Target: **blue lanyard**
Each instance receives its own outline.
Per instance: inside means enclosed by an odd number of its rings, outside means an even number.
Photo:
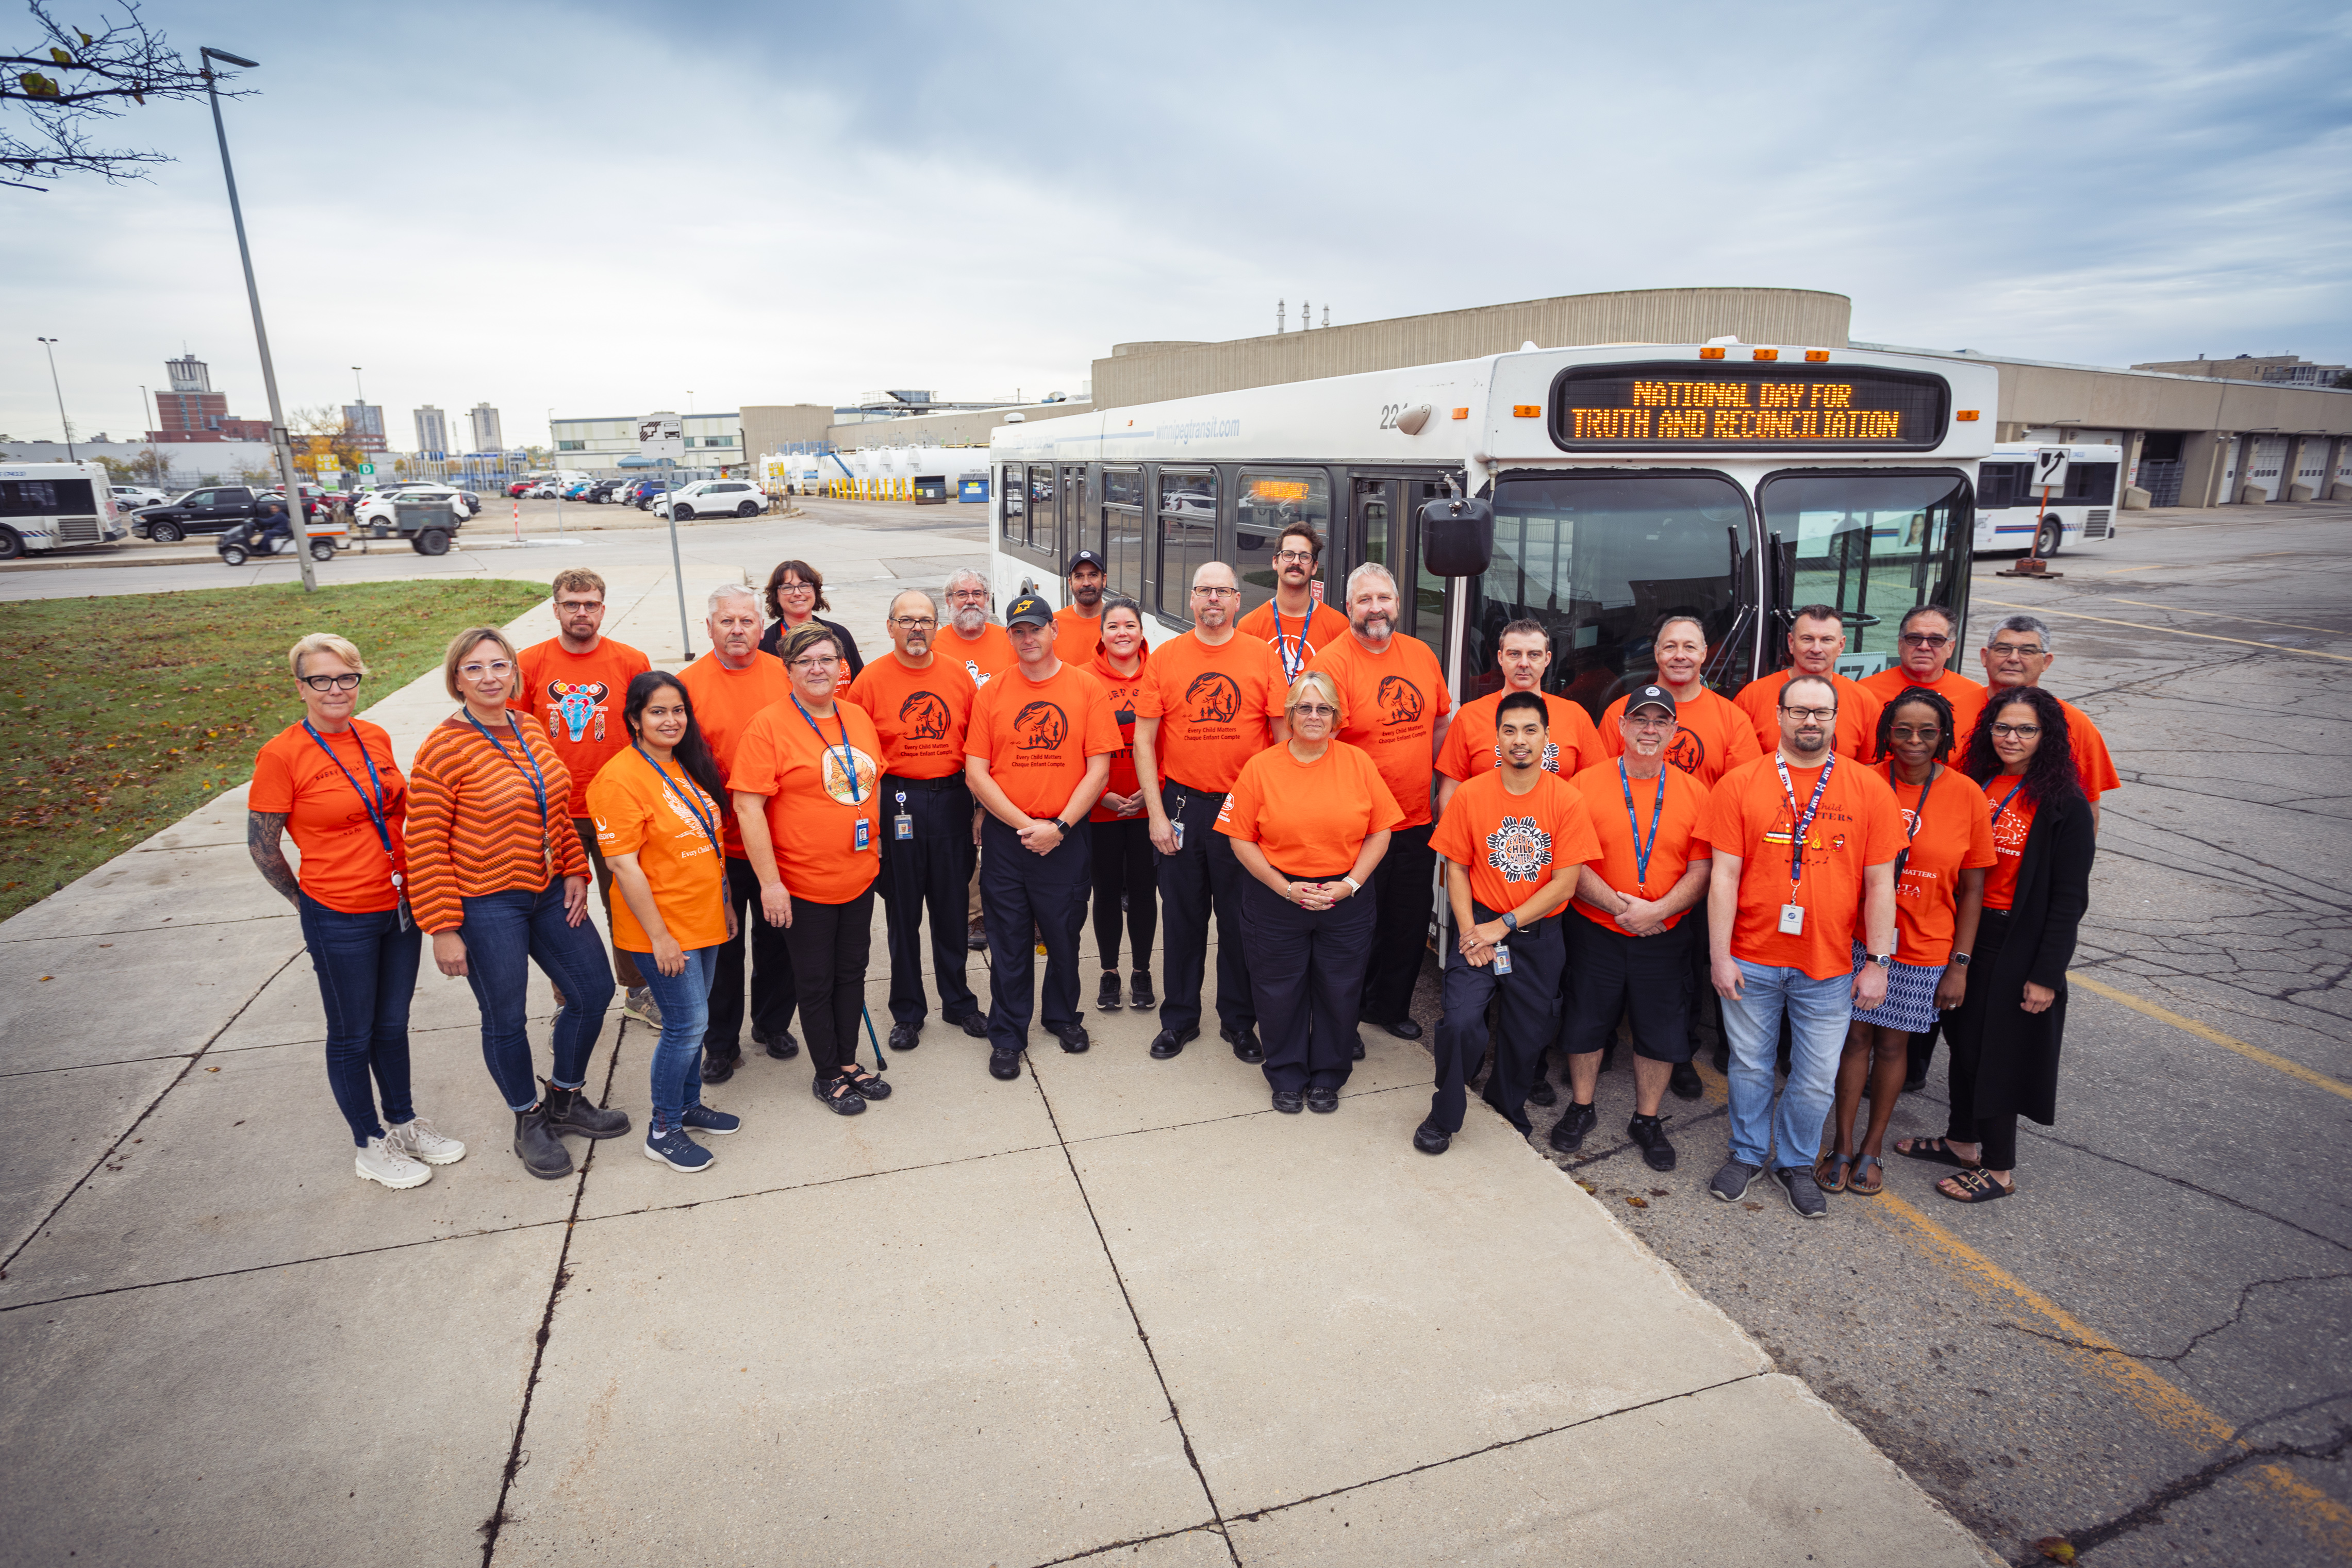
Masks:
[[[2013,785],[2009,792],[1991,811],[1990,821],[1991,826],[1996,826],[2008,809],[2011,802],[2022,786],[2023,779],[2021,776],[2017,784]]]
[[[719,837],[710,817],[705,815],[698,801],[704,798],[698,790],[688,791],[680,788],[656,759],[634,740],[631,747],[652,767],[673,795],[682,801],[694,815],[709,842],[716,848],[719,845]]]
[[[1775,764],[1792,815],[1791,865],[1791,902],[1801,877],[1803,851],[1809,831],[1822,799],[1836,760],[1834,752],[1826,753],[1822,767],[1801,818],[1798,817],[1792,785],[1784,757],[1776,750]]]
[[[539,766],[528,745],[511,711],[509,715],[511,731],[522,754],[523,761],[519,763],[507,753],[503,744],[468,710],[466,715],[468,722],[504,757],[520,771],[528,764],[527,777],[532,786],[541,819],[543,843],[551,867],[554,862],[546,784]]]
[[[836,706],[836,718],[841,727],[842,738],[840,750],[852,804],[859,804],[861,798],[858,792],[859,782],[855,761],[855,754],[848,742],[845,715],[841,716]],[[791,695],[793,704],[818,738],[824,750],[829,753],[832,749],[831,744],[824,741],[821,729],[814,716],[795,694]]]
[[[1665,785],[1664,766],[1660,771],[1649,841],[1644,846],[1630,789],[1630,778],[1624,760],[1620,758],[1621,783],[1633,838],[1638,885],[1646,898],[1646,865],[1657,842],[1662,821]]]
[[[360,789],[356,778],[350,773],[307,716],[302,726],[359,796],[368,812],[388,862],[393,865],[391,879],[394,887],[398,890],[403,884],[388,827],[388,815],[383,786],[364,742],[354,727],[351,732],[358,744],[374,792],[373,798]]]
[[[1312,608],[1303,616],[1298,641],[1297,657],[1295,662],[1286,645],[1286,635],[1278,605],[1270,604],[1276,634],[1275,644],[1288,680],[1294,681],[1306,663],[1306,636],[1311,624]]]

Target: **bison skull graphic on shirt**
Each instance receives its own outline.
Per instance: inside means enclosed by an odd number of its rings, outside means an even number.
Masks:
[[[611,688],[604,682],[573,683],[551,680],[547,686],[549,704],[547,724],[551,738],[566,738],[577,744],[591,734],[597,742],[606,738],[606,701]]]

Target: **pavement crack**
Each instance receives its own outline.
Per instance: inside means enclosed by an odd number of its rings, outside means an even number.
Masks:
[[[1055,1568],[1058,1565],[1079,1562],[1112,1552],[1124,1550],[1132,1551],[1141,1545],[1172,1539],[1198,1531],[1216,1533],[1222,1537],[1224,1532],[1216,1521],[1204,1521],[1195,1524],[1115,1542],[1037,1563],[1034,1568]],[[1230,1552],[1233,1545],[1228,1539],[1226,1543]]]
[[[2235,1429],[2231,1435],[2233,1440],[2242,1440],[2246,1434],[2271,1423],[2309,1411],[2332,1403],[2352,1397],[2352,1388],[2347,1388],[2277,1410],[2252,1419]]]
[[[2324,1446],[2281,1444],[2242,1448],[2158,1487],[2131,1509],[2096,1526],[2065,1534],[2064,1539],[2074,1547],[2077,1558],[2147,1525],[2161,1521],[2168,1507],[2198,1495],[2247,1465],[2288,1458],[2328,1461],[2342,1458],[2352,1443],[2352,1427],[2337,1425],[2333,1441]],[[2038,1550],[2014,1560],[2021,1565],[2045,1562]]]
[[[2254,1291],[2263,1288],[2352,1279],[2352,1271],[2290,1276],[2252,1281],[2241,1287],[2236,1306],[2224,1320],[2193,1334],[2180,1351],[2168,1353],[2088,1342],[2074,1336],[2053,1333],[2012,1322],[1997,1325],[2071,1349],[2167,1364],[2177,1367],[2209,1337],[2239,1324]]]

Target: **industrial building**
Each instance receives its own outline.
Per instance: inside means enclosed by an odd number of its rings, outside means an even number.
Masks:
[[[166,361],[168,389],[153,393],[158,428],[147,434],[148,443],[268,442],[268,421],[239,418],[228,412],[226,394],[211,389],[208,364],[190,355]]]

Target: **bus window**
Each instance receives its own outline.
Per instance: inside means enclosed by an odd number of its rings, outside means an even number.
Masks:
[[[2062,493],[2053,500],[2063,504],[2112,507],[2116,502],[2118,465],[2112,463],[2072,463]]]
[[[1986,462],[1979,465],[1977,505],[1982,510],[1999,510],[2018,504],[2022,497],[2031,465],[2026,464]]]
[[[1745,550],[1750,529],[1743,492],[1727,478],[1711,476],[1651,476],[1597,473],[1507,480],[1496,486],[1494,564],[1475,581],[1466,660],[1476,696],[1501,687],[1495,654],[1498,632],[1514,619],[1536,619],[1552,633],[1552,662],[1542,688],[1577,700],[1598,720],[1610,703],[1654,674],[1651,648],[1657,620],[1670,612],[1697,615],[1712,644],[1721,643],[1739,618],[1736,553]]]
[[[1159,473],[1159,528],[1158,612],[1164,617],[1189,624],[1192,619],[1189,598],[1192,574],[1201,566],[1216,559],[1217,474],[1213,469],[1160,469]]]
[[[1328,541],[1330,528],[1329,480],[1323,473],[1271,473],[1244,470],[1238,480],[1234,560],[1240,584],[1243,614],[1273,599],[1276,578],[1273,559],[1281,531],[1293,523],[1305,522]]]
[[[1028,493],[1029,542],[1034,549],[1044,554],[1055,574],[1059,575],[1063,568],[1066,553],[1056,537],[1055,503],[1055,492],[1054,469],[1048,465],[1038,465],[1028,467]]]
[[[1860,678],[1885,668],[1897,659],[1896,634],[1902,614],[1921,602],[1953,605],[1953,520],[1968,490],[1965,481],[1951,473],[1896,474],[1779,474],[1765,479],[1759,493],[1764,527],[1791,557],[1790,598],[1782,610],[1811,603],[1833,604],[1843,617],[1848,641],[1838,669],[1850,677]]]
[[[1389,487],[1388,481],[1360,479],[1354,485],[1361,553],[1357,564],[1376,563],[1394,569],[1391,559]]]
[[[1068,557],[1082,549],[1100,549],[1100,538],[1088,536],[1087,528],[1087,469],[1079,465],[1066,465],[1061,470],[1060,512],[1062,542],[1060,565],[1066,566]]]
[[[1139,601],[1142,591],[1144,484],[1139,468],[1105,468],[1102,473],[1104,550],[1108,565],[1109,592]]]
[[[1416,521],[1412,562],[1414,578],[1409,630],[1433,651],[1442,668],[1445,662],[1444,637],[1445,580],[1428,571],[1425,550],[1418,545]],[[1432,500],[1445,498],[1452,492],[1442,480],[1423,480],[1410,487],[1418,492],[1410,515],[1417,520],[1423,507]]]
[[[1007,546],[1027,546],[1028,540],[1024,471],[1019,465],[1005,465],[999,490],[1002,501],[1003,539]]]

